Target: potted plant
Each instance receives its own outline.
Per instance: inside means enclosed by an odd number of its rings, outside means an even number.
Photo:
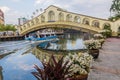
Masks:
[[[92,39],[91,40],[87,40],[84,42],[88,50],[89,54],[91,54],[95,60],[96,59],[97,59],[99,55],[99,50],[101,47],[101,42],[100,44],[99,40],[96,40]]]
[[[94,34],[94,39],[103,39],[104,38],[102,34]]]
[[[99,41],[101,45],[100,49],[101,47],[102,49],[102,46],[105,40],[104,39],[103,35],[101,34],[94,34],[94,39]]]
[[[104,37],[105,38],[111,37],[112,33],[112,31],[108,29],[105,29],[100,32]]]
[[[101,43],[101,49],[102,47],[102,46],[105,41],[105,39],[99,39],[100,45]]]
[[[65,61],[69,60],[69,62],[67,66],[71,65],[69,71],[71,71],[70,75],[69,73],[68,76],[69,78],[66,80],[87,80],[88,74],[90,70],[90,64],[92,60],[92,56],[87,53],[77,53],[73,52],[75,53],[70,53],[64,58],[64,62],[67,62]]]
[[[32,72],[33,75],[39,80],[66,80],[67,78],[67,76],[70,72],[69,67],[70,69],[71,63],[68,67],[67,63],[68,65],[69,61],[64,62],[64,58],[63,57],[59,60],[57,61],[53,55],[52,55],[49,61],[50,62],[44,63],[45,62],[42,63],[43,67],[43,69],[38,67],[39,66],[35,65],[35,70],[36,68],[37,72]]]

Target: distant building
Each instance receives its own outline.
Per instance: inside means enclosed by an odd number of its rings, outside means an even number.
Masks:
[[[24,17],[20,17],[22,18],[18,18],[18,25],[22,25],[28,21],[28,19]]]
[[[4,14],[2,10],[0,8],[0,24],[4,24]]]

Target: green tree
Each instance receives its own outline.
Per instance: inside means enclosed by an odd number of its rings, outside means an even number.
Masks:
[[[106,31],[101,33],[103,34],[102,35],[107,38],[110,37],[111,37],[112,33],[112,31],[110,27],[110,25],[105,25],[103,29],[104,30]]]
[[[112,3],[110,10],[110,12],[114,12],[116,16],[117,15],[120,14],[120,0],[113,0]]]
[[[0,31],[15,31],[18,30],[14,27],[16,26],[10,25],[6,25],[0,24]]]
[[[5,26],[2,24],[0,24],[0,31],[4,31],[5,30]]]

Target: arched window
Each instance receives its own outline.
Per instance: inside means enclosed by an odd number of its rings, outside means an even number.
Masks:
[[[109,23],[105,23],[103,26],[103,29],[111,30],[111,25]]]
[[[119,26],[118,31],[120,34],[120,28]]]
[[[74,22],[79,23],[80,23],[80,17],[79,16],[75,16],[74,18]]]
[[[23,25],[24,29],[26,29],[26,25]]]
[[[85,18],[83,20],[83,24],[88,25],[89,25],[89,19]]]
[[[23,30],[21,26],[20,29],[21,32]]]
[[[66,21],[72,21],[72,17],[69,13],[66,17]]]
[[[27,23],[27,26],[30,27],[30,25],[31,24]]]
[[[92,26],[95,27],[99,28],[99,24],[100,25],[98,21],[96,21],[96,20],[92,22]]]
[[[55,13],[53,11],[49,11],[48,16],[48,21],[55,21]]]
[[[58,17],[59,19],[57,20],[61,21],[64,21],[64,14],[63,13],[59,13]]]
[[[31,23],[32,27],[34,25],[34,21],[32,19]]]
[[[45,22],[45,18],[42,14],[41,18],[41,22]]]
[[[36,23],[39,23],[39,19],[37,17],[35,20]]]

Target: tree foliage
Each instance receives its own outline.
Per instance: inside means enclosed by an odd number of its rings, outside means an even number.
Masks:
[[[103,34],[102,35],[106,37],[106,38],[111,37],[112,33],[112,31],[109,25],[105,25],[103,29],[104,30],[106,31],[101,33]]]
[[[107,18],[111,21],[115,21],[119,19],[120,19],[120,0],[113,0],[112,3],[110,10],[110,13],[111,11],[114,15],[109,18]]]
[[[110,10],[110,11],[115,13],[116,14],[120,14],[120,0],[113,0]]]
[[[11,25],[6,25],[0,24],[0,31],[16,31],[16,30],[15,26]]]

